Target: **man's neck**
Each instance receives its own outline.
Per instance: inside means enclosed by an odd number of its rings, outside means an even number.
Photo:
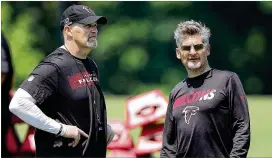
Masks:
[[[91,50],[91,48],[81,48],[77,45],[72,43],[65,43],[63,47],[72,55],[78,58],[82,59],[86,59]]]
[[[187,70],[188,74],[189,79],[190,78],[193,78],[201,75],[210,70],[210,67],[208,63],[207,65],[203,67],[203,68],[198,71],[193,71]]]

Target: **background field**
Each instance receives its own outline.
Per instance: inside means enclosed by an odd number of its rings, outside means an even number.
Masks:
[[[271,137],[272,131],[272,122],[271,124],[272,116],[271,112],[272,110],[272,96],[249,96],[248,99],[249,107],[251,122],[251,142],[250,149],[248,157],[272,157],[272,135]],[[120,120],[124,120],[125,100],[129,97],[121,96],[106,96],[107,109],[109,118],[109,120],[115,119]],[[140,128],[137,128],[130,131],[133,138],[134,143],[135,143],[140,133]],[[157,158],[158,153],[153,155]]]

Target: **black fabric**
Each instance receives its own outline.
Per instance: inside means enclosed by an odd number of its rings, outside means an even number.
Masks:
[[[230,157],[246,157],[247,155],[250,143],[250,122],[247,102],[244,90],[238,76],[232,72],[212,69],[195,78],[187,78],[175,86],[170,94],[163,135],[163,147],[161,151],[161,157],[207,157],[211,158]]]
[[[14,74],[13,70],[13,66],[11,58],[11,54],[10,49],[5,37],[4,36],[2,32],[1,35],[1,46],[4,51],[6,54],[9,70],[7,74],[6,72],[6,77],[5,81],[1,85],[1,145],[1,156],[4,157],[9,157],[10,155],[10,154],[7,149],[6,142],[6,140],[7,130],[10,124],[11,120],[11,112],[9,111],[10,95],[9,93],[12,87],[13,74]]]
[[[69,7],[63,12],[61,19],[60,25],[62,30],[65,25],[70,25],[75,22],[83,24],[88,24],[92,23],[97,22],[97,24],[107,24],[107,20],[106,17],[102,16],[97,16],[88,6],[80,5],[73,5]]]
[[[61,157],[78,157],[82,156],[93,157],[106,157],[106,114],[105,116],[106,107],[103,94],[100,88],[98,77],[98,73],[96,65],[92,59],[88,58],[83,60],[74,57],[63,49],[59,48],[58,49],[45,58],[33,71],[20,87],[28,92],[37,100],[39,108],[48,116],[66,124],[77,126],[89,135],[86,146],[82,146],[82,143],[87,140],[82,136],[79,144],[75,148],[67,146],[72,140],[61,137],[57,137],[54,135],[37,129],[35,133],[36,153],[36,157]],[[57,142],[61,142],[64,144],[60,147],[52,147]]]

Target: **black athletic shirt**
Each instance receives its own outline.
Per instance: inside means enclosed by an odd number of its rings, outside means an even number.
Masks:
[[[14,73],[11,55],[11,51],[9,47],[8,43],[2,32],[1,33],[1,73],[5,73],[6,74],[6,78],[5,79],[1,85],[1,138],[2,136],[1,143],[2,143],[1,148],[1,156],[4,157],[10,157],[10,154],[7,148],[6,138],[7,136],[7,130],[11,123],[10,121],[12,114],[9,110],[9,104],[11,99],[10,92],[11,88],[12,90],[12,82]]]
[[[194,78],[187,78],[175,86],[170,94],[169,103],[164,126],[163,139],[163,147],[161,151],[161,157],[197,157],[202,158],[207,157],[211,158],[232,157],[246,157],[247,155],[250,144],[250,121],[246,96],[238,76],[233,72],[211,69],[205,73]]]
[[[6,40],[6,39],[2,33],[1,31],[1,63],[1,72],[6,73],[6,77],[5,81],[1,85],[1,103],[5,105],[5,107],[2,106],[3,109],[1,110],[5,113],[7,113],[8,109],[9,101],[10,103],[10,98],[9,93],[12,87],[13,73],[13,66],[11,58],[11,54],[9,46],[7,41]]]
[[[20,87],[25,90],[36,100],[39,107],[46,115],[65,124],[77,126],[89,135],[89,139],[86,145],[82,147],[82,143],[86,140],[83,135],[78,145],[75,148],[67,146],[69,142],[73,141],[73,139],[69,139],[59,136],[37,129],[35,133],[36,155],[38,157],[77,157],[81,156],[92,157],[105,157],[106,153],[106,124],[107,120],[106,115],[106,108],[103,94],[100,88],[99,84],[97,67],[93,60],[89,58],[85,59],[78,59],[62,48],[58,48],[44,59],[33,71]],[[59,147],[53,144],[57,144],[62,143],[63,145]]]

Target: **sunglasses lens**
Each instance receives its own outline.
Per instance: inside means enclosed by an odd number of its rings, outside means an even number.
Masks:
[[[194,45],[194,49],[197,51],[201,50],[201,48],[202,50],[204,46],[202,45],[204,44],[196,44],[198,45]]]
[[[194,47],[195,51],[198,51],[203,49],[204,47],[204,45],[202,44],[196,44],[198,45],[185,46],[181,46],[181,49],[184,51],[190,51],[192,46]]]
[[[98,25],[95,23],[89,25],[92,27],[96,27]]]
[[[191,46],[182,46],[181,49],[185,51],[190,51]]]
[[[89,28],[92,27],[96,27],[97,25],[97,23],[94,23],[90,24],[86,24],[83,26]]]

